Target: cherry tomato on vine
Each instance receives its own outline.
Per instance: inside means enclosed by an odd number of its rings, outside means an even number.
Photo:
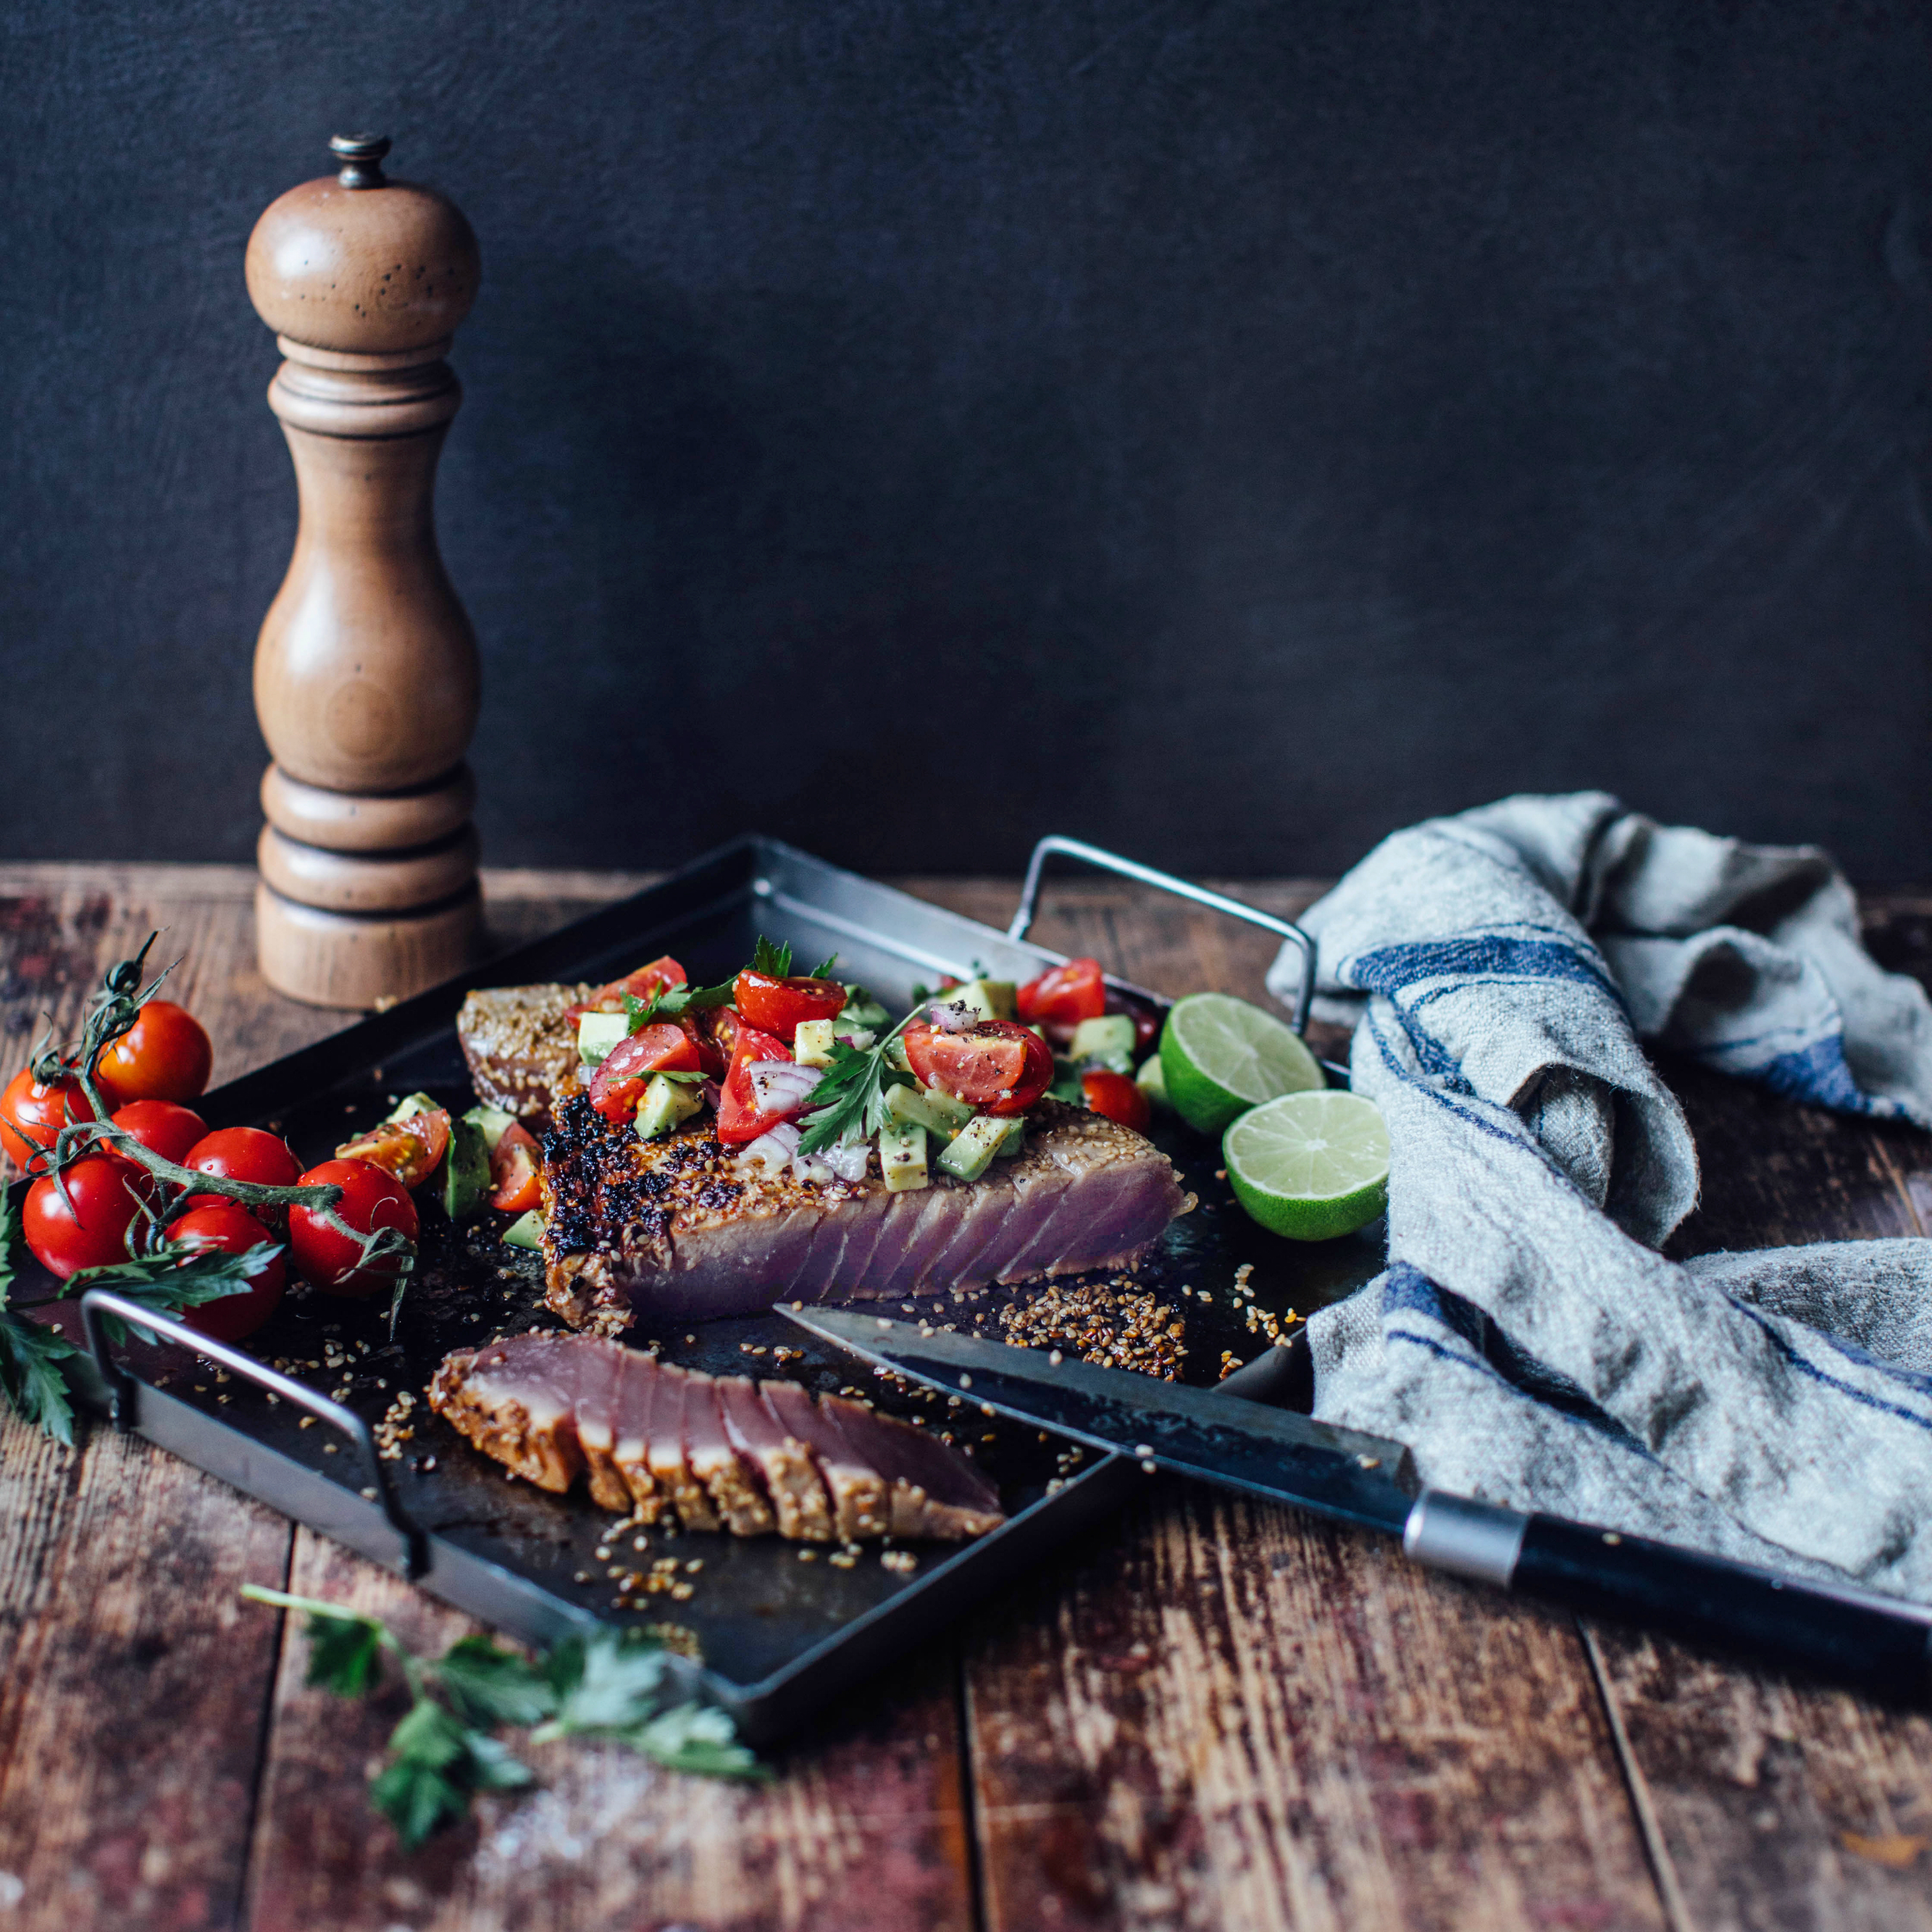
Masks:
[[[728,1146],[746,1145],[801,1109],[759,1110],[749,1072],[753,1065],[770,1061],[790,1061],[793,1055],[784,1042],[740,1020],[736,1028],[732,1059],[722,1087],[715,1129],[718,1141]]]
[[[76,1081],[68,1078],[46,1087],[34,1080],[30,1070],[22,1070],[0,1093],[0,1146],[16,1164],[28,1172],[44,1172],[44,1162],[38,1162],[37,1150],[51,1144],[62,1127],[72,1120],[92,1118],[92,1111]]]
[[[1098,960],[1082,956],[1050,969],[1017,989],[1017,1009],[1022,1022],[1070,1029],[1084,1020],[1100,1017],[1106,1010],[1106,992]]]
[[[697,1046],[681,1025],[667,1022],[649,1024],[616,1045],[596,1070],[589,1090],[592,1106],[607,1119],[621,1124],[633,1119],[652,1073],[667,1071],[700,1072],[703,1067]]]
[[[23,1232],[32,1252],[53,1274],[64,1280],[82,1268],[126,1262],[130,1258],[126,1238],[153,1190],[146,1171],[118,1156],[90,1154],[68,1166],[59,1175],[43,1174],[28,1190],[22,1216]]]
[[[1130,1078],[1110,1070],[1094,1069],[1082,1075],[1082,1084],[1088,1108],[1138,1132],[1145,1132],[1151,1118],[1151,1106],[1147,1095]]]
[[[248,1126],[215,1130],[191,1148],[182,1165],[202,1173],[260,1185],[284,1186],[296,1185],[302,1172],[301,1162],[284,1140],[267,1131]],[[191,1196],[190,1205],[200,1205],[226,1198],[218,1194]]]
[[[380,1124],[369,1132],[338,1148],[336,1158],[365,1160],[386,1170],[412,1190],[422,1186],[431,1177],[444,1157],[452,1131],[451,1117],[446,1109],[434,1108]]]
[[[626,994],[640,1000],[648,1001],[654,992],[687,983],[686,971],[674,958],[665,955],[622,978],[597,988],[584,1000],[566,1009],[564,1018],[573,1028],[583,1013],[592,1011],[624,1012],[623,996]]]
[[[806,1021],[836,1018],[848,998],[843,986],[832,980],[801,975],[779,978],[748,967],[739,973],[734,984],[733,1004],[747,1024],[790,1045],[794,1041],[796,1026]]]
[[[95,1082],[111,1106],[118,1106],[137,1100],[154,1099],[184,1103],[205,1091],[212,1066],[212,1047],[207,1033],[184,1009],[168,1000],[154,1000],[141,1006],[133,1027],[100,1053],[94,1070]]]
[[[164,1159],[179,1164],[185,1162],[188,1156],[207,1136],[209,1130],[200,1115],[188,1108],[165,1100],[144,1100],[130,1102],[111,1115],[113,1124],[123,1129],[146,1148]]]
[[[540,1207],[542,1198],[538,1177],[538,1143],[520,1123],[513,1122],[505,1130],[491,1154],[492,1207],[500,1211],[520,1214]]]
[[[218,1340],[235,1342],[261,1328],[280,1304],[285,1290],[286,1271],[284,1258],[278,1254],[242,1292],[183,1310],[182,1318],[188,1326]],[[275,1238],[262,1222],[236,1202],[224,1201],[213,1205],[194,1208],[170,1224],[166,1232],[170,1241],[241,1256],[256,1246],[274,1244]]]
[[[313,1210],[296,1206],[290,1211],[290,1247],[296,1268],[305,1280],[326,1294],[358,1299],[394,1283],[398,1272],[393,1258],[364,1264],[358,1243],[327,1226]],[[397,1229],[413,1243],[419,1227],[418,1213],[406,1189],[387,1171],[365,1160],[339,1158],[321,1163],[299,1176],[298,1186],[335,1185],[344,1190],[334,1213],[352,1229],[363,1234],[385,1228]]]

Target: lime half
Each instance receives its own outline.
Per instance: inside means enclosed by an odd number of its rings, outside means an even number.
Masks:
[[[1354,1232],[1374,1220],[1386,1207],[1390,1142],[1384,1120],[1375,1103],[1350,1092],[1326,1090],[1291,1094],[1262,1105],[1241,1115],[1228,1130],[1222,1143],[1228,1178],[1238,1198],[1253,1220],[1276,1234],[1303,1241],[1325,1240]]]
[[[1189,1124],[1203,1132],[1219,1133],[1248,1108],[1279,1096],[1324,1087],[1321,1066],[1302,1040],[1285,1023],[1260,1009],[1229,995],[1210,992],[1184,998],[1170,1010],[1160,1040],[1160,1055],[1168,1100]]]

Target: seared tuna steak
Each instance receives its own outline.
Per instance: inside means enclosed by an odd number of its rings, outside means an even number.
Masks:
[[[655,1316],[706,1317],[755,1311],[776,1300],[890,1297],[1132,1265],[1187,1204],[1172,1163],[1140,1135],[1102,1115],[1047,1101],[1030,1114],[1024,1150],[968,1184],[939,1172],[925,1190],[890,1193],[880,1179],[811,1180],[740,1166],[704,1124],[651,1142],[603,1120],[580,1094],[562,1100],[544,1146],[544,1250],[549,1306],[571,1326],[613,1332],[629,1325],[636,1310]]]
[[[569,1006],[589,998],[594,989],[588,985],[536,985],[472,992],[466,996],[457,1019],[457,1032],[478,1100],[541,1125],[548,1120],[557,1094],[577,1084],[580,1064],[574,1030],[564,1016]]]
[[[796,1383],[712,1377],[669,1365],[603,1338],[535,1331],[446,1357],[430,1386],[430,1405],[484,1452],[544,1489],[563,1493],[584,1474],[598,1503],[653,1522],[673,1516],[687,1529],[728,1528],[740,1536],[776,1532],[791,1540],[856,1541],[888,1535],[962,1540],[986,1532],[1004,1520],[995,1489],[967,1459],[920,1428],[836,1396],[817,1402]]]

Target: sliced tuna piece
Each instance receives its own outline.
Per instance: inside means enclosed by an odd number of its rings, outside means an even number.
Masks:
[[[548,1121],[557,1094],[577,1084],[580,1065],[574,1026],[564,1016],[568,1006],[586,999],[595,989],[586,984],[536,986],[475,991],[467,995],[457,1018],[457,1034],[479,1100],[541,1125]]]
[[[588,1476],[591,1496],[601,1507],[619,1513],[629,1509],[631,1500],[628,1484],[615,1460],[615,1429],[622,1377],[636,1356],[620,1344],[602,1341],[595,1352],[586,1350],[578,1374],[574,1417],[577,1445]]]
[[[832,1504],[834,1533],[841,1540],[852,1542],[884,1536],[890,1529],[886,1478],[857,1454],[842,1430],[814,1402],[807,1391],[796,1384],[778,1380],[761,1384],[760,1392],[779,1427],[807,1447],[823,1478]]]
[[[776,1514],[749,1466],[742,1461],[728,1435],[722,1414],[718,1383],[712,1378],[693,1374],[684,1382],[683,1438],[686,1462],[694,1478],[703,1484],[720,1517],[734,1534],[742,1536],[770,1534],[775,1526]]]
[[[692,1471],[686,1456],[684,1411],[691,1375],[675,1364],[658,1364],[660,1381],[653,1399],[647,1460],[654,1484],[668,1496],[683,1526],[692,1529],[717,1529],[721,1524],[703,1483]]]
[[[455,1351],[440,1365],[428,1390],[430,1403],[480,1449],[541,1488],[566,1492],[584,1466],[576,1434],[574,1413],[582,1379],[590,1364],[585,1354],[558,1351],[555,1336],[535,1334],[510,1337],[478,1350]]]
[[[809,1181],[743,1169],[704,1124],[648,1142],[600,1118],[580,1094],[564,1099],[544,1146],[544,1249],[548,1305],[571,1326],[618,1333],[641,1310],[658,1317],[702,1317],[754,1311],[778,1299],[886,1298],[1132,1264],[1188,1203],[1172,1163],[1142,1136],[1102,1115],[1047,1102],[1030,1116],[1024,1150],[970,1184],[939,1173],[927,1189],[893,1195],[878,1180]]]
[[[670,1495],[658,1486],[651,1469],[649,1455],[652,1419],[663,1376],[655,1358],[626,1348],[628,1362],[620,1387],[618,1408],[614,1430],[613,1460],[626,1484],[634,1511],[646,1525],[658,1522],[672,1507]]]
[[[857,1456],[890,1482],[890,1534],[898,1536],[960,1540],[985,1534],[1004,1520],[996,1490],[980,1472],[949,1446],[910,1423],[885,1415],[847,1399],[829,1396],[821,1400],[820,1412],[834,1421]]]
[[[756,1469],[775,1512],[778,1534],[790,1540],[830,1541],[833,1535],[833,1516],[829,1496],[806,1444],[788,1432],[761,1398],[757,1385],[748,1377],[724,1377],[717,1384],[722,1413],[728,1436],[740,1457]]]

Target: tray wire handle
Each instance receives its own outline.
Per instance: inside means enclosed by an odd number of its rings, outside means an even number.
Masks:
[[[1049,835],[1040,839],[1033,850],[1018,905],[1007,931],[1010,940],[1024,940],[1034,919],[1046,859],[1054,854],[1074,858],[1273,932],[1298,948],[1301,968],[1299,988],[1294,1004],[1292,1026],[1297,1034],[1305,1033],[1314,990],[1316,951],[1312,939],[1298,925],[1221,894],[1086,842],[1060,835]]]
[[[117,1429],[133,1426],[139,1382],[116,1359],[105,1329],[105,1317],[116,1316],[214,1362],[232,1373],[307,1412],[349,1438],[360,1456],[367,1478],[364,1496],[371,1494],[404,1546],[404,1576],[412,1582],[428,1569],[427,1538],[397,1498],[368,1423],[352,1411],[220,1340],[200,1333],[171,1315],[162,1313],[101,1287],[86,1290],[80,1301],[82,1321],[90,1352],[110,1395],[110,1414]]]

